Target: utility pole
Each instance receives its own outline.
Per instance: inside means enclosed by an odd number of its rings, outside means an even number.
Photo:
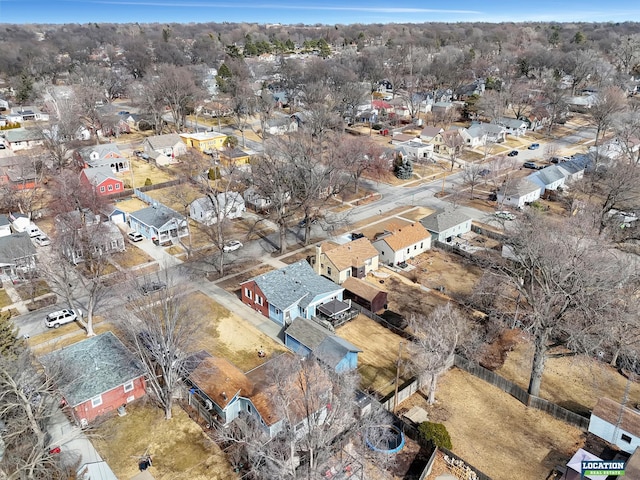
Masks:
[[[398,350],[398,357],[396,363],[396,369],[395,386],[394,403],[393,414],[396,411],[398,403],[398,399],[399,379],[400,375],[401,357],[402,347],[404,342],[400,340]]]

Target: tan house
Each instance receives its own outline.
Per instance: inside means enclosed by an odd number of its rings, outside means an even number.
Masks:
[[[390,265],[396,265],[416,256],[430,249],[431,243],[431,235],[422,224],[416,222],[411,224],[400,227],[393,231],[386,231],[378,235],[372,244],[379,253],[379,260]]]
[[[378,252],[367,238],[362,238],[340,245],[330,242],[324,242],[316,246],[316,251],[315,256],[311,258],[311,263],[316,273],[324,276],[330,279],[337,284],[342,284],[348,277],[363,278],[370,272],[378,269]]]
[[[433,139],[431,143],[433,143],[435,152],[444,155],[458,154],[461,151],[465,144],[465,140],[461,135],[459,129],[451,129],[437,134]]]
[[[194,148],[202,153],[209,154],[218,150],[221,150],[227,137],[225,134],[213,131],[209,132],[202,132],[187,134],[189,133],[184,133],[180,134],[180,137],[187,146]]]

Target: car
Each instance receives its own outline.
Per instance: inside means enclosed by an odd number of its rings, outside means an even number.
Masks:
[[[507,154],[509,157],[513,157],[518,155],[520,153],[517,150],[513,150],[511,151]]]
[[[495,217],[506,220],[515,220],[516,216],[513,214],[507,211],[498,211],[494,213]]]
[[[362,238],[363,238],[366,236],[362,233],[358,232],[354,232],[352,233],[351,234],[351,240],[356,240]]]
[[[243,245],[240,241],[234,240],[232,240],[228,242],[223,246],[223,251],[226,253],[235,251],[243,247]]]
[[[0,143],[0,149],[6,149],[6,147],[4,143]]]
[[[46,234],[42,233],[34,238],[34,241],[36,245],[41,246],[48,246],[52,243],[51,242],[49,238]]]
[[[52,312],[45,317],[45,326],[49,328],[58,328],[62,325],[75,321],[79,316],[73,311],[69,309],[63,309],[61,310]]]
[[[540,146],[540,144],[538,143],[533,143],[527,148],[530,150],[535,150],[539,148]]]
[[[305,228],[306,226],[306,220],[304,219],[298,223],[298,227],[301,228]],[[318,220],[315,218],[310,221],[311,225],[313,225],[317,224]]]
[[[152,281],[154,282],[149,282],[144,284],[140,287],[140,291],[141,291],[143,295],[148,295],[152,293],[166,289],[166,285],[164,282],[156,281]]]
[[[488,169],[482,169],[484,170],[480,170],[478,173],[479,176],[484,177],[490,174],[492,172]]]
[[[560,159],[557,157],[552,157],[550,160],[551,163],[556,164],[560,162]]]
[[[533,162],[527,161],[529,162],[525,162],[523,165],[524,168],[533,169],[537,170],[538,168],[538,166]]]
[[[138,232],[130,232],[126,234],[128,235],[127,236],[131,242],[138,242],[143,240],[144,238],[144,236]]]

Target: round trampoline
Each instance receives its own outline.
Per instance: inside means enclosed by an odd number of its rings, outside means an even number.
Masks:
[[[366,445],[372,450],[383,453],[392,454],[399,452],[404,447],[405,441],[404,433],[397,427],[392,425],[381,425],[370,427],[367,431],[365,438]]]

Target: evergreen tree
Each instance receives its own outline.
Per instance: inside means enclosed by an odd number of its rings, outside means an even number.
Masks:
[[[7,358],[16,358],[20,352],[24,347],[24,342],[22,338],[18,338],[18,332],[17,328],[11,320],[11,314],[8,312],[0,312],[0,355],[1,355]]]

